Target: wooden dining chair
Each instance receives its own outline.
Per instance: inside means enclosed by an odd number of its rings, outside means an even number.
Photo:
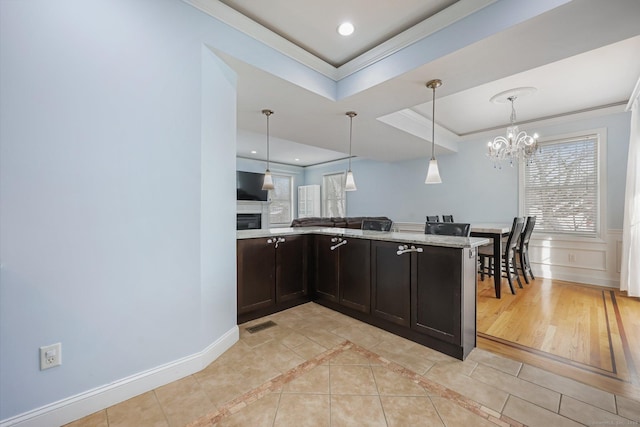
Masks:
[[[532,272],[528,253],[530,237],[535,226],[536,216],[527,216],[526,224],[520,238],[519,243],[516,249],[520,264],[520,269],[524,278],[526,283],[529,284],[529,280],[527,276],[528,274],[533,280],[535,278]]]
[[[437,216],[426,216],[426,221],[429,222],[438,222],[440,221],[439,216],[435,215]]]
[[[481,275],[481,280],[484,280],[484,275],[500,274],[507,278],[512,294],[516,293],[513,284],[514,277],[521,289],[523,287],[518,274],[516,259],[517,245],[524,226],[524,218],[520,217],[515,217],[505,245],[503,254],[498,255],[499,259],[494,255],[492,245],[480,246],[478,249],[479,263],[479,267]]]
[[[442,218],[443,222],[448,223],[452,223],[454,222],[453,215],[442,215]]]

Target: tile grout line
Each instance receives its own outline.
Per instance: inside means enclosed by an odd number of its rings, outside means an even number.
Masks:
[[[400,365],[376,354],[366,349],[354,344],[352,349],[372,360],[376,360],[393,372],[412,380],[412,381],[444,398],[451,400],[459,406],[495,424],[490,418],[492,416],[482,409],[482,405],[446,387],[431,381]],[[513,424],[509,423],[514,427],[524,427],[522,423]]]
[[[525,425],[501,414],[499,419],[492,413],[484,409],[482,405],[446,387],[431,381],[408,369],[348,340],[346,340],[340,344],[302,363],[294,368],[235,398],[228,402],[219,409],[188,424],[187,427],[201,427],[208,426],[234,414],[278,388],[282,387],[301,375],[324,363],[329,361],[340,354],[348,350],[352,350],[365,357],[370,361],[374,361],[395,373],[408,379],[426,389],[468,411],[496,425],[503,427],[505,422],[512,427],[526,427]],[[376,382],[376,387],[381,406],[382,404]],[[369,366],[375,381],[375,376],[370,365]],[[332,392],[330,388],[329,395],[330,403]],[[386,414],[383,407],[383,412],[386,421]]]
[[[349,349],[352,345],[347,341],[333,348],[328,350],[288,371],[243,394],[228,402],[215,412],[204,416],[186,425],[186,427],[192,427],[207,426],[217,422],[235,413],[263,397],[269,392],[277,388],[285,385],[302,374],[307,372],[331,358]]]
[[[152,390],[154,398],[155,399],[157,404],[160,408],[167,424],[167,426],[171,427],[171,424],[168,417],[166,412],[157,395],[156,390],[157,389],[154,389]]]

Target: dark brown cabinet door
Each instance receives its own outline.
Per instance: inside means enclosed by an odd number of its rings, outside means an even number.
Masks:
[[[423,252],[416,254],[412,290],[412,329],[450,343],[461,344],[461,308],[462,258],[463,249],[428,246],[422,246]]]
[[[371,289],[371,274],[370,263],[371,257],[369,240],[348,238],[346,243],[335,250],[339,252],[339,286],[340,304],[365,313],[370,313]]]
[[[276,255],[273,243],[267,243],[268,238],[244,239],[237,241],[237,306],[238,314],[245,313],[275,305],[276,300],[275,287],[275,265]]]
[[[284,236],[279,238],[277,250],[275,248],[276,256],[276,301],[280,303],[303,296],[307,294],[307,273],[306,264],[307,250],[306,246],[307,242],[307,236],[301,235],[295,236]]]
[[[336,243],[332,241],[333,237],[322,235],[316,235],[314,239],[315,269],[314,282],[315,298],[338,302],[339,295],[338,278],[338,271],[339,267],[338,258],[339,251],[329,249]]]
[[[411,253],[397,254],[399,243],[371,241],[372,300],[372,314],[402,326],[410,326],[411,263]]]

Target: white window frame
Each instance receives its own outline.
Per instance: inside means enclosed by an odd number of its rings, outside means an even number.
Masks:
[[[598,128],[594,129],[581,131],[541,138],[538,141],[543,150],[545,141],[549,143],[565,140],[572,140],[591,135],[595,135],[597,142],[597,151],[598,194],[597,200],[598,208],[598,214],[596,230],[596,236],[586,236],[578,234],[568,233],[551,233],[537,232],[534,227],[534,238],[563,241],[605,242],[606,232],[606,209],[607,197],[606,193],[607,185],[607,175],[606,171],[607,159],[607,128]],[[518,211],[520,216],[526,215],[524,210],[525,200],[525,191],[524,187],[525,179],[525,163],[523,160],[519,165]]]
[[[323,174],[322,179],[321,194],[322,192],[322,204],[321,202],[322,210],[322,217],[329,217],[328,208],[329,207],[327,190],[326,186],[325,181],[328,177],[333,176],[341,175],[341,180],[342,198],[344,214],[343,216],[346,216],[347,208],[346,195],[345,186],[346,178],[346,174],[343,170],[342,172],[335,172],[331,173]],[[335,216],[334,214],[330,216]]]
[[[293,193],[294,183],[294,177],[289,174],[275,173],[271,173],[274,180],[281,178],[287,178],[289,181],[289,195],[288,199],[289,205],[289,218],[287,222],[274,222],[271,212],[271,207],[274,200],[273,196],[275,191],[269,190],[268,196],[269,208],[268,210],[269,214],[269,226],[284,226],[288,227],[291,223],[293,219],[294,215],[293,211],[294,203],[294,197]],[[277,200],[287,200],[285,199],[274,199]]]

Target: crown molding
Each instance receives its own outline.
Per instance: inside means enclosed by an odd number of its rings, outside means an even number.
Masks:
[[[337,68],[337,80],[344,78],[407,47],[412,44],[431,35],[440,30],[484,8],[498,0],[459,0],[458,2],[386,41]]]
[[[336,68],[277,34],[217,0],[182,0],[186,3],[222,22],[259,41],[279,52],[322,74],[327,77],[335,81],[337,73]]]
[[[517,121],[518,126],[537,127],[541,128],[565,123],[620,113],[627,111],[625,108],[627,101],[620,102],[564,113],[551,116],[547,116],[525,121]],[[462,141],[473,140],[493,135],[497,132],[504,132],[509,124],[483,129],[482,129],[459,135]]]
[[[460,0],[451,6],[412,27],[364,53],[337,68],[300,47],[217,0],[182,0],[186,3],[222,22],[234,28],[323,75],[333,80],[338,81],[383,59],[432,34],[456,22],[493,3],[498,0]]]

